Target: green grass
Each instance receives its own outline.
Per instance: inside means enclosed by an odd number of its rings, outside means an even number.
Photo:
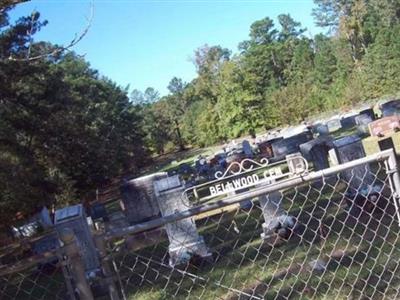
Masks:
[[[213,154],[221,149],[221,146],[212,146],[205,148],[195,148],[178,152],[175,152],[167,154],[154,158],[154,163],[149,167],[143,170],[143,175],[151,174],[155,172],[165,172],[172,171],[178,168],[180,164],[186,163],[192,165],[199,155],[208,156]]]

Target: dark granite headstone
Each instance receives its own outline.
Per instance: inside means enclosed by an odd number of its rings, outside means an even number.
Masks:
[[[380,105],[380,108],[382,112],[382,116],[385,117],[396,115],[400,115],[400,100],[392,100]]]
[[[93,220],[102,219],[105,221],[109,220],[108,219],[108,215],[104,204],[102,203],[95,203],[91,205],[90,211],[90,215]]]
[[[340,164],[351,161],[361,158],[365,156],[364,148],[360,137],[356,135],[350,135],[333,141],[333,145],[339,162]],[[370,171],[369,165],[360,165],[349,170],[342,172],[343,179],[347,182],[354,192],[360,191],[368,188],[368,186],[372,184],[374,180],[374,178]]]
[[[272,147],[274,155],[274,160],[279,160],[283,159],[288,155],[299,151],[299,147],[300,145],[309,141],[313,138],[313,136],[311,132],[307,131],[293,136],[288,138],[283,139],[277,142],[272,144]]]
[[[167,173],[161,172],[142,177],[137,178],[126,182],[122,185],[121,190],[123,201],[125,208],[125,213],[130,224],[135,224],[147,221],[155,218],[160,215],[160,210],[156,198],[153,185],[154,181],[167,177]]]
[[[361,110],[359,113],[359,115],[365,115],[369,116],[371,120],[375,120],[375,114],[373,108],[368,108]]]
[[[341,120],[340,121],[341,127],[344,129],[348,129],[353,128],[356,124],[355,118],[360,114],[349,114],[344,116],[343,116]]]
[[[329,129],[327,125],[325,124],[319,123],[315,125],[314,126],[313,131],[321,136],[326,135],[330,134],[329,133]]]
[[[332,149],[333,145],[332,143],[333,139],[331,136],[324,136],[317,138],[301,145],[300,146],[300,150],[302,154],[308,161],[312,162],[315,170],[320,170],[324,169],[329,168],[329,150]]]
[[[253,153],[252,148],[248,140],[244,140],[243,139],[242,144],[243,151],[246,157],[253,157]]]

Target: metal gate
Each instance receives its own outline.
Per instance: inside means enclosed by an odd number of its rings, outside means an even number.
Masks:
[[[400,258],[400,245],[398,200],[400,181],[394,152],[390,150],[320,171],[308,170],[308,165],[295,164],[281,167],[281,173],[273,171],[266,166],[259,175],[270,180],[255,182],[244,181],[241,191],[230,190],[226,186],[208,190],[213,192],[224,191],[211,197],[194,197],[199,200],[186,209],[149,222],[129,227],[109,234],[107,239],[112,241],[109,252],[124,299],[296,299],[301,298],[356,299],[393,299],[398,297],[400,282],[399,262]],[[183,231],[189,225],[182,220],[189,220],[206,247],[208,255],[196,255],[198,245],[189,244],[180,236],[182,254],[178,260],[171,261],[171,253],[177,254],[170,246],[174,238],[168,226]],[[261,164],[252,165],[248,162],[245,172],[258,169]],[[190,189],[191,195],[201,193],[201,187]],[[239,167],[235,172],[237,177],[244,173]],[[276,180],[280,174],[284,180]],[[187,238],[191,240],[192,230]]]

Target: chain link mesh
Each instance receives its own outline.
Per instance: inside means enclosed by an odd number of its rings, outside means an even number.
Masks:
[[[399,257],[399,226],[389,182],[389,177],[383,161],[362,167],[363,172],[353,170],[345,174],[341,173],[312,182],[295,186],[281,191],[281,207],[294,223],[285,227],[283,222],[262,239],[264,217],[263,208],[257,198],[191,217],[212,256],[204,257],[193,255],[188,262],[176,265],[170,265],[170,245],[173,241],[173,235],[168,237],[163,226],[126,238],[125,243],[115,246],[111,252],[115,270],[126,299],[296,299],[300,298],[357,299],[393,299],[398,297],[400,282]],[[370,183],[365,191],[365,186],[355,186],[354,182],[364,183],[367,176]],[[180,236],[182,251],[187,251],[189,246]],[[173,226],[179,226],[178,220]],[[188,241],[192,233],[188,232]]]
[[[205,210],[200,213],[134,234],[126,234],[109,242],[107,250],[102,257],[102,265],[111,264],[110,280],[115,280],[120,299],[222,299],[226,300],[243,299],[394,299],[400,297],[400,279],[399,220],[394,198],[393,170],[389,170],[387,160],[379,160],[374,163],[359,165],[348,171],[320,178],[310,182],[296,183],[285,189],[234,203],[225,203],[212,210]],[[63,248],[38,254],[33,253],[33,242],[0,253],[0,299],[80,299],[76,289],[77,284],[68,272],[71,262],[63,255]],[[274,212],[266,205],[274,196],[277,206]],[[204,208],[215,200],[193,204]],[[96,296],[95,289],[92,285],[92,293]]]
[[[25,244],[22,246],[1,255],[0,276],[0,299],[70,299],[66,284],[65,277],[68,277],[61,265],[61,257],[55,250],[40,254],[33,254],[30,245]]]

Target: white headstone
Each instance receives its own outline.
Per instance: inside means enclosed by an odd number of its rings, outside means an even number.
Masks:
[[[341,121],[340,123],[340,118],[333,118],[328,121],[327,122],[326,124],[330,133],[334,132],[342,128]]]
[[[170,260],[169,262],[171,266],[179,265],[187,263],[193,255],[197,255],[203,258],[209,259],[211,256],[205,243],[203,237],[198,234],[196,225],[193,218],[187,218],[165,225],[169,241],[169,252]],[[154,188],[156,192],[158,203],[163,217],[171,215],[178,212],[188,210],[188,203],[184,203],[182,196],[184,189],[180,182],[178,175],[166,178],[154,182]]]

